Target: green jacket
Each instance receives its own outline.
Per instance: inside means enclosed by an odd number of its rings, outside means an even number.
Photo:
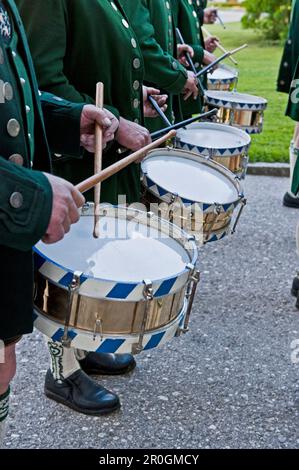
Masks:
[[[94,103],[96,83],[101,80],[104,84],[104,105],[113,109],[116,115],[142,124],[143,120],[141,97],[144,68],[142,54],[135,33],[129,25],[120,1],[98,0],[39,0],[31,0],[28,8],[28,0],[17,0],[26,29],[40,88],[74,102],[83,103]],[[140,174],[139,165],[133,164],[102,184],[102,201],[117,204],[119,194],[125,194],[129,203],[137,201],[140,196]],[[81,159],[60,158],[54,165],[54,172],[75,183],[93,174],[93,157],[86,152]],[[105,153],[104,167],[114,163],[119,157],[114,146]]]
[[[145,76],[146,84],[158,87],[161,91],[169,94],[168,107],[166,114],[169,120],[173,122],[173,103],[174,95],[179,95],[182,91],[186,83],[187,77],[187,73],[184,67],[175,59],[176,55],[177,42],[175,33],[172,0],[121,0],[127,15],[136,34],[139,41],[143,56],[145,68]],[[146,127],[152,131],[158,130],[166,126],[164,122],[160,117],[153,119],[146,119]]]
[[[1,269],[0,276],[0,294],[1,298],[0,319],[0,339],[6,339],[32,331],[33,266],[31,248],[44,234],[49,223],[52,207],[52,190],[47,178],[40,171],[51,171],[50,157],[43,117],[44,115],[51,146],[54,152],[65,151],[72,153],[80,153],[79,129],[82,106],[74,105],[46,93],[39,96],[36,78],[25,34],[15,3],[11,0],[3,0],[3,4],[9,12],[18,40],[18,52],[24,64],[32,93],[33,109],[29,110],[34,114],[34,142],[35,154],[32,161],[30,151],[29,138],[27,131],[26,111],[21,97],[20,88],[21,79],[13,62],[15,52],[0,34],[0,89],[10,91],[0,96],[0,258]],[[13,133],[18,125],[20,131]]]
[[[203,41],[201,31],[201,27],[195,6],[188,0],[176,0],[177,4],[177,25],[180,30],[184,40],[188,44],[193,48],[194,52],[193,62],[197,70],[199,71],[203,62],[204,50]],[[195,100],[191,97],[186,103],[181,96],[181,106],[184,119],[191,117],[194,114],[200,113],[202,109],[202,98]]]
[[[277,83],[277,90],[285,93],[289,93],[291,84],[295,71],[299,54],[299,36],[298,32],[299,28],[299,0],[293,0],[291,19],[287,41],[286,41],[280,66],[278,78]]]

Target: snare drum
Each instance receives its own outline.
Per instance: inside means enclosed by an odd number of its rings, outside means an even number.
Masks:
[[[264,113],[267,106],[267,101],[263,98],[251,95],[234,92],[225,92],[215,90],[217,91],[207,91],[205,97],[207,110],[218,108],[217,121],[219,123],[225,124],[240,128],[250,134],[256,134],[261,133],[263,129]]]
[[[251,137],[246,133],[240,129],[235,128],[225,125],[207,122],[201,122],[192,124],[183,129],[181,129],[177,132],[177,136],[175,142],[176,147],[181,149],[190,151],[211,159],[223,165],[231,171],[241,177],[245,176],[248,163],[248,154],[251,142]]]
[[[153,150],[142,162],[143,182],[146,192],[144,198],[149,209],[159,215],[168,218],[188,232],[193,234],[199,243],[204,243],[219,240],[231,232],[232,217],[236,208],[241,202],[245,204],[240,182],[229,170],[215,162],[190,152],[169,148]]]
[[[213,90],[232,91],[236,89],[237,87],[239,73],[237,69],[230,67],[226,65],[221,65],[212,73],[208,73],[208,89]]]
[[[197,259],[197,249],[193,238],[178,228],[148,213],[126,208],[100,207],[100,239],[92,238],[94,220],[92,207],[86,207],[80,220],[63,240],[53,245],[47,245],[41,242],[35,247],[35,275],[36,279],[35,306],[35,327],[54,341],[58,341],[68,346],[90,351],[117,353],[136,353],[159,346],[186,329],[192,305],[192,294],[199,279],[195,266]]]

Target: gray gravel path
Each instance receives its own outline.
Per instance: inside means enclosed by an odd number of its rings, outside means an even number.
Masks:
[[[138,369],[128,377],[103,378],[101,383],[119,393],[123,405],[121,412],[104,418],[85,417],[46,399],[43,394],[43,382],[47,364],[47,355],[42,337],[37,332],[25,339],[18,347],[18,374],[13,387],[11,415],[6,443],[7,448],[257,448],[299,448],[298,411],[294,405],[294,396],[299,377],[299,367],[290,362],[290,342],[299,337],[299,314],[289,293],[291,280],[299,264],[295,251],[294,232],[299,212],[282,207],[281,200],[288,183],[287,178],[278,178],[249,176],[246,181],[246,190],[249,202],[236,235],[221,242],[204,247],[201,252],[202,281],[192,318],[191,330],[189,334],[174,341],[162,349],[143,354],[138,359]]]

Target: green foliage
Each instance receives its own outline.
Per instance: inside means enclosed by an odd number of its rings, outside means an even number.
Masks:
[[[289,21],[291,9],[291,0],[246,0],[243,5],[245,6],[247,12],[242,21],[243,27],[248,28],[252,28],[261,32],[266,39],[273,40],[284,40],[287,35]]]

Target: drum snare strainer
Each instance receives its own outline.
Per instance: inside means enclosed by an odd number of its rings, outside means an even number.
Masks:
[[[123,353],[127,352],[135,353],[161,345],[182,331],[186,331],[197,284],[199,279],[199,274],[195,267],[197,259],[197,251],[194,239],[178,228],[150,214],[133,209],[106,207],[101,207],[100,230],[100,239],[91,238],[94,220],[92,207],[86,207],[80,220],[62,241],[53,245],[46,245],[41,242],[35,247],[35,267],[36,285],[35,306],[35,327],[54,341],[61,341],[65,345],[89,351]]]
[[[264,112],[267,107],[267,102],[264,98],[252,95],[233,92],[229,92],[213,90],[207,90],[205,97],[207,110],[218,108],[217,121],[219,123],[225,124],[240,128],[250,134],[257,134],[263,131]]]
[[[235,128],[226,125],[206,122],[192,124],[183,129],[181,129],[177,132],[176,143],[176,147],[196,153],[204,157],[210,158],[223,165],[231,171],[241,177],[245,176],[248,163],[248,154],[251,142],[251,137],[246,133],[240,129]]]
[[[166,218],[166,211],[176,224],[193,234],[199,243],[204,243],[221,239],[231,231],[232,215],[238,205],[242,203],[241,207],[232,231],[234,232],[243,208],[246,202],[241,187],[239,179],[223,166],[194,153],[169,148],[152,150],[143,161],[141,165],[143,174],[143,183],[146,189],[145,199],[150,209]]]

